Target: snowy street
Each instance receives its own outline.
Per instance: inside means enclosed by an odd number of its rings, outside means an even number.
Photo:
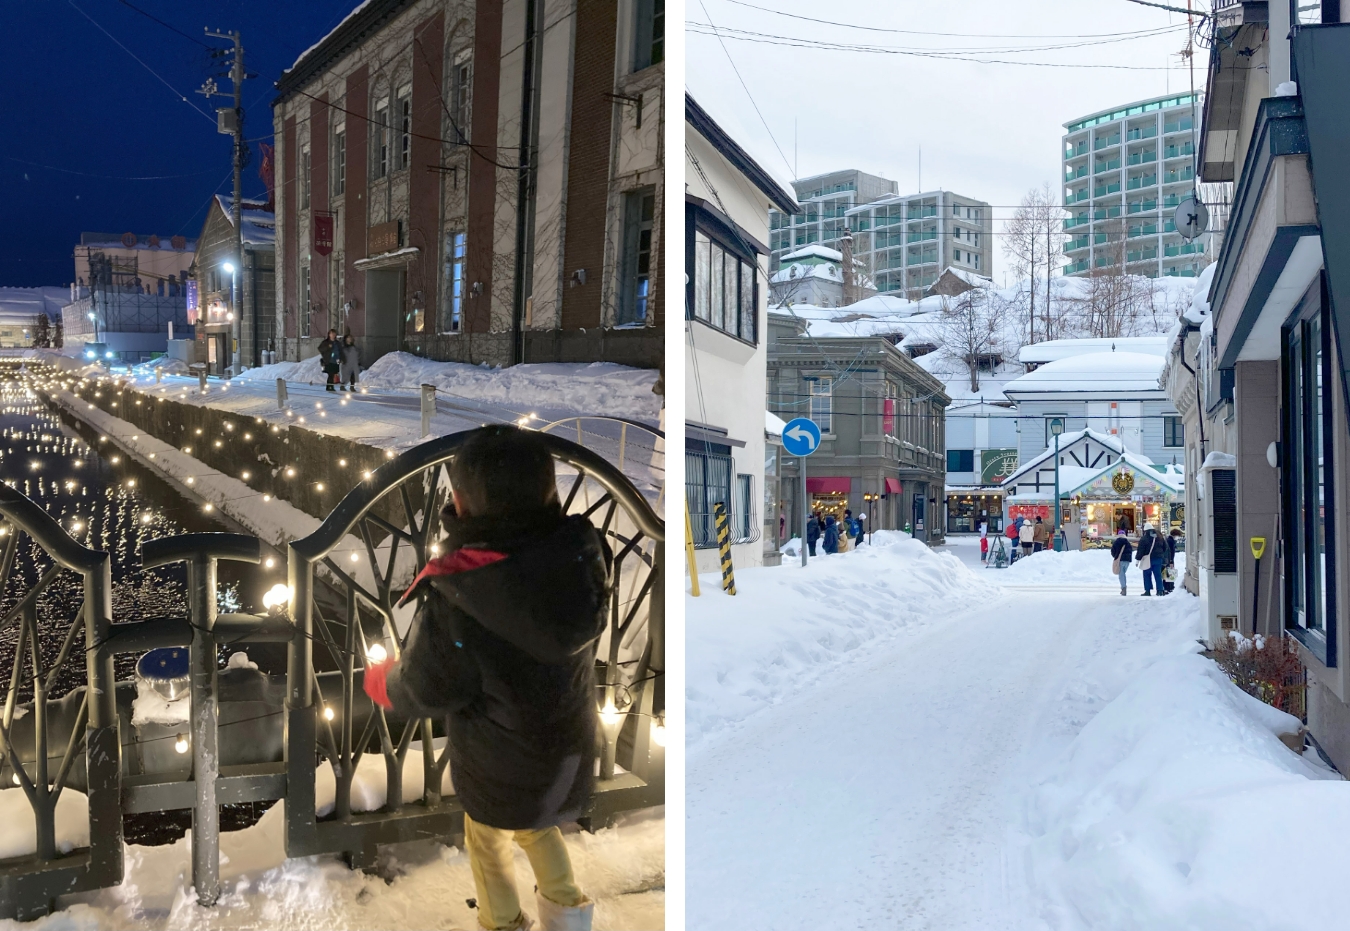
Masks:
[[[903,592],[906,577],[942,572],[951,583],[945,605],[919,595],[909,607],[884,603],[893,593],[872,587],[873,611],[899,623],[870,641],[822,630],[817,635],[844,647],[830,653],[810,687],[793,688],[792,656],[761,644],[762,667],[754,674],[764,709],[699,740],[701,689],[712,684],[691,678],[688,868],[690,927],[977,929],[1136,927],[1134,911],[1107,912],[1101,922],[1078,924],[1082,910],[1057,891],[1058,843],[1036,843],[1058,825],[1050,804],[1037,805],[1036,786],[1064,779],[1055,762],[1089,721],[1148,666],[1195,652],[1199,601],[1187,595],[1142,599],[1136,573],[1129,598],[1120,598],[1103,553],[1040,554],[1013,570],[961,570],[950,556],[921,552],[904,539],[889,546],[824,558],[803,571],[797,563],[738,574],[742,611],[782,584],[817,595],[806,612],[855,614],[869,609],[866,598],[855,598],[854,579],[874,579],[884,564]],[[700,613],[720,616],[725,598],[709,577]],[[706,633],[691,609],[691,657]],[[1103,889],[1129,879],[1100,869]],[[964,566],[979,550],[957,543]],[[804,571],[812,583],[787,578]],[[779,620],[765,616],[763,631]]]

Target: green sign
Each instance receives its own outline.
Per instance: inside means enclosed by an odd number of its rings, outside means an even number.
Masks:
[[[1017,470],[1019,458],[1017,448],[1009,449],[990,449],[981,451],[981,484],[997,484]]]

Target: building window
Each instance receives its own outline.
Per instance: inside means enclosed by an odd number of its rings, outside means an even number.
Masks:
[[[636,13],[633,71],[637,71],[662,62],[664,57],[664,0],[637,0]]]
[[[309,265],[301,266],[300,273],[300,321],[302,337],[309,337],[311,330],[311,270]]]
[[[381,101],[376,107],[374,117],[371,122],[372,138],[372,169],[374,178],[383,178],[387,176],[389,169],[389,143],[388,139],[389,123],[388,106],[386,102]]]
[[[311,201],[311,156],[310,149],[307,145],[302,147],[300,155],[301,169],[301,190],[300,194],[301,204],[301,209],[309,208]]]
[[[747,542],[757,536],[754,515],[754,505],[753,476],[748,474],[737,474],[736,497],[730,518],[730,529],[735,543]]]
[[[463,322],[465,255],[465,234],[461,232],[447,234],[445,278],[446,276],[445,299],[441,332],[448,333],[460,333]]]
[[[452,139],[461,144],[469,142],[469,134],[471,75],[471,54],[467,49],[456,54],[451,77],[451,105]]]
[[[757,269],[753,255],[725,242],[701,227],[695,227],[693,255],[687,259],[687,272],[691,281],[693,317],[707,324],[752,344],[756,342],[758,302]]]
[[[399,121],[399,159],[398,168],[403,169],[409,168],[411,157],[411,141],[412,135],[410,85],[405,85],[399,89],[396,104],[396,110]]]
[[[974,471],[974,449],[948,449],[947,454],[947,464],[946,468],[948,472],[960,472],[965,473]]]
[[[334,195],[339,196],[345,193],[346,146],[345,125],[340,124],[334,134],[333,153],[334,185]]]
[[[1326,478],[1333,473],[1334,438],[1330,386],[1334,384],[1331,367],[1332,345],[1319,298],[1313,300],[1298,322],[1284,332],[1284,376],[1287,392],[1283,403],[1286,460],[1282,465],[1286,520],[1286,597],[1290,606],[1285,615],[1287,628],[1327,666],[1336,666],[1335,538],[1332,517],[1335,511],[1333,487]]]
[[[647,321],[651,284],[652,235],[654,214],[655,188],[648,188],[624,194],[622,277],[622,289],[615,324],[642,324]]]
[[[686,498],[689,511],[694,545],[698,548],[710,548],[716,546],[715,505],[719,503],[731,508],[731,482],[734,468],[729,446],[694,440],[686,440]]]
[[[1164,428],[1163,447],[1184,447],[1184,424],[1181,417],[1171,416],[1165,416],[1163,424]]]
[[[810,418],[817,426],[823,435],[831,433],[832,413],[832,377],[818,377],[808,380],[810,388]]]

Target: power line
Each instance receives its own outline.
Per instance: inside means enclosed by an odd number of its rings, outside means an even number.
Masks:
[[[119,0],[123,5],[182,37],[206,49],[213,50],[213,47],[197,38],[183,32],[175,27],[140,8],[135,6],[126,0]]]

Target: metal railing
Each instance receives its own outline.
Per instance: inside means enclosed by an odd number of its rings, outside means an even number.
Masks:
[[[285,850],[290,857],[337,851],[353,866],[370,866],[379,844],[462,834],[462,809],[454,798],[441,798],[441,777],[448,763],[448,742],[438,747],[432,720],[404,721],[372,704],[361,689],[366,646],[378,638],[397,659],[409,628],[396,604],[405,587],[436,553],[440,512],[450,490],[447,466],[474,430],[429,441],[386,463],[347,495],[314,534],[289,544],[290,611],[276,607],[267,615],[217,614],[216,562],[223,559],[257,563],[261,554],[257,538],[225,533],[183,534],[142,544],[143,567],[188,563],[189,616],[112,624],[110,555],[81,546],[40,507],[9,486],[0,485],[0,580],[37,578],[10,594],[0,631],[19,625],[0,735],[0,780],[14,779],[26,793],[37,827],[36,853],[0,861],[0,918],[33,919],[54,910],[58,895],[113,886],[123,879],[123,814],[192,808],[193,883],[201,905],[213,905],[219,893],[219,805],[285,799]],[[558,469],[563,509],[592,520],[614,555],[607,625],[597,660],[600,777],[583,825],[607,824],[617,812],[658,805],[664,801],[664,753],[653,734],[664,713],[664,525],[640,491],[606,458],[560,437],[544,434]],[[140,730],[131,726],[131,684],[115,682],[114,654],[189,646],[189,733],[179,735],[178,754],[192,750],[190,773],[142,749]],[[286,700],[262,701],[267,713],[240,718],[221,708],[216,657],[221,644],[287,643]],[[39,612],[52,610],[40,597],[66,571],[82,576],[83,601],[52,661],[39,638]],[[87,790],[89,846],[60,853],[55,818],[57,798],[75,786]],[[354,812],[352,783],[367,752],[383,759],[387,796],[379,811]],[[47,694],[57,672],[68,665],[83,629],[87,681],[56,701]],[[421,736],[422,798],[403,799],[403,770],[415,736]],[[336,788],[332,816],[316,817],[316,779],[320,759],[332,766]],[[329,671],[316,672],[315,643],[330,655]],[[32,705],[16,714],[18,694],[31,685]],[[364,561],[365,572],[336,558],[349,550]],[[25,573],[11,572],[20,552],[36,566]]]

